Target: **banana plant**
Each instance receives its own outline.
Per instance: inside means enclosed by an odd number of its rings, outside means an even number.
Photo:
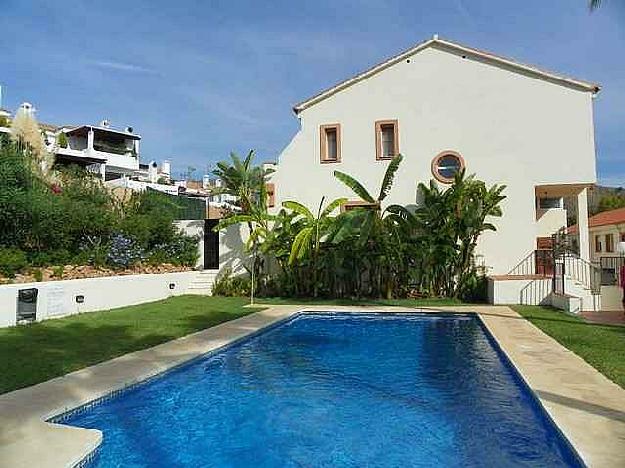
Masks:
[[[340,243],[351,237],[355,240],[358,246],[364,250],[362,261],[370,261],[373,266],[369,274],[368,282],[370,287],[378,291],[384,290],[387,297],[391,296],[395,278],[392,273],[392,268],[398,259],[396,255],[402,251],[398,248],[399,240],[394,229],[394,224],[384,220],[386,212],[382,208],[382,203],[390,193],[395,177],[403,158],[401,154],[393,158],[389,163],[382,179],[378,196],[374,198],[364,186],[353,177],[340,171],[334,171],[334,176],[357,195],[364,203],[363,207],[356,208],[342,214],[331,237],[333,242]]]
[[[299,223],[300,229],[293,241],[288,263],[291,265],[308,257],[311,257],[311,262],[313,290],[314,297],[318,296],[318,260],[321,247],[322,238],[326,235],[334,220],[332,213],[338,208],[348,201],[346,198],[339,198],[334,200],[324,208],[325,195],[321,200],[315,216],[307,207],[300,203],[295,201],[283,201],[283,207],[297,214],[292,223]]]

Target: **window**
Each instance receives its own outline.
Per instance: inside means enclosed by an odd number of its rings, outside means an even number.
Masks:
[[[267,199],[267,207],[271,208],[276,206],[275,205],[275,184],[271,183],[267,183],[266,185]]]
[[[625,233],[621,233],[620,237],[620,241],[623,242],[625,242]]]
[[[614,241],[613,234],[608,234],[606,235],[605,236],[605,248],[606,252],[614,252]]]
[[[597,235],[595,235],[595,252],[602,252],[602,249],[601,236]]]
[[[539,208],[541,209],[545,209],[562,208],[562,198],[556,197],[547,197],[545,198],[540,198],[539,201]]]
[[[379,160],[391,159],[399,154],[399,147],[398,124],[397,120],[375,121],[376,143],[376,159]]]
[[[453,182],[455,175],[465,168],[464,160],[460,154],[454,151],[443,151],[433,159],[431,166],[431,170],[434,177],[439,181],[445,183],[449,183]]]
[[[340,124],[323,125],[320,128],[320,154],[322,163],[333,163],[340,162],[341,158],[341,137]]]

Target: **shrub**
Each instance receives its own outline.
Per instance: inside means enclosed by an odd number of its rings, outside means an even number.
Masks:
[[[64,267],[62,266],[56,266],[52,268],[52,276],[58,278],[58,279],[62,279],[64,271]]]
[[[106,244],[88,245],[84,244],[80,247],[80,251],[72,260],[74,264],[83,265],[89,264],[98,267],[102,267],[107,264],[110,247],[108,243]]]
[[[197,237],[189,236],[179,232],[170,242],[160,244],[154,247],[149,256],[148,261],[153,264],[170,263],[175,265],[188,266],[194,266],[199,258],[198,243]]]
[[[29,263],[34,266],[45,266],[52,265],[67,264],[72,261],[72,256],[68,250],[64,249],[58,249],[56,250],[52,250],[41,252],[31,252],[28,256],[30,261]]]
[[[43,281],[43,274],[42,270],[37,268],[38,269],[33,270],[32,274],[36,282],[40,282]]]
[[[13,248],[0,248],[0,271],[6,276],[12,278],[17,273],[27,266],[28,262],[27,261],[26,254],[21,250]]]
[[[112,238],[107,258],[107,263],[116,268],[127,268],[143,259],[144,255],[143,249],[139,246],[135,240],[122,234],[115,234]]]
[[[215,283],[212,290],[212,294],[216,296],[236,297],[249,296],[251,291],[251,279],[246,275],[232,276],[232,270],[229,268],[225,268],[216,279]]]
[[[67,148],[68,146],[68,142],[67,137],[64,132],[60,132],[57,139],[57,143],[60,148]]]

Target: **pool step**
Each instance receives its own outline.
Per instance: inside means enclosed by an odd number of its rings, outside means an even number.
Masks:
[[[218,272],[210,270],[205,270],[198,273],[194,280],[192,281],[187,289],[186,294],[204,295],[212,295],[212,289]]]

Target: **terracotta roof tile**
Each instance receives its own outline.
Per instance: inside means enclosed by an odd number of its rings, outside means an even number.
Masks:
[[[620,208],[599,213],[589,218],[589,228],[603,226],[608,225],[625,224],[625,207]],[[568,228],[568,233],[577,233],[577,225],[574,225]]]

